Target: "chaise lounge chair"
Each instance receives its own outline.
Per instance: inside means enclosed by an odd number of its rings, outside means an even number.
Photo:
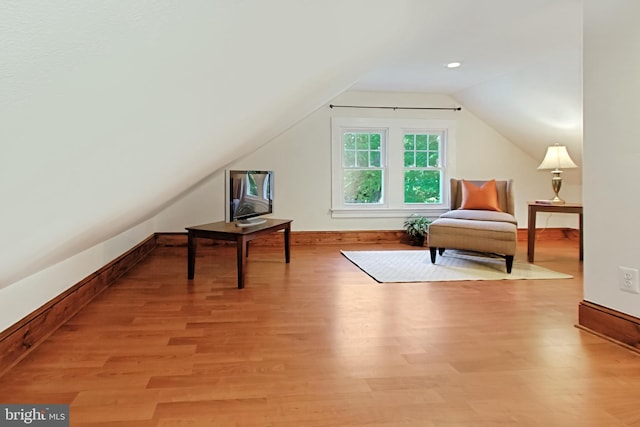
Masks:
[[[431,262],[435,264],[437,252],[441,257],[446,249],[455,249],[494,254],[506,258],[506,273],[511,273],[516,248],[517,234],[517,223],[514,214],[513,180],[506,180],[472,181],[457,179],[451,179],[451,210],[443,214],[430,224],[428,234],[428,245],[430,250]]]

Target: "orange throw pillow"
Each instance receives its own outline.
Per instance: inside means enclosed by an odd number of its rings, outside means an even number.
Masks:
[[[480,187],[478,187],[472,183],[464,180],[462,180],[462,203],[460,209],[501,211],[499,207],[498,198],[495,179],[486,182]]]

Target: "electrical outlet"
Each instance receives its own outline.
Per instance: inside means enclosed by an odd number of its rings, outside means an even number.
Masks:
[[[639,270],[637,269],[627,267],[619,266],[619,288],[623,291],[638,294],[640,294],[640,289]]]

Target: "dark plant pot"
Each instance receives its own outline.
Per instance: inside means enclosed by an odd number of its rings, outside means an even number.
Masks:
[[[411,245],[414,246],[424,246],[425,238],[425,236],[411,236],[410,239]]]

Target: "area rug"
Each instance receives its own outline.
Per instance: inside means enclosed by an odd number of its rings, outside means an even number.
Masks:
[[[431,263],[429,250],[387,250],[385,251],[340,251],[344,256],[379,283],[394,282],[422,282],[455,281],[545,279],[565,279],[574,277],[567,274],[557,272],[529,263],[514,262],[511,274],[506,273],[505,262],[503,258],[482,255],[470,252],[447,250],[442,256],[438,255],[435,264]]]

